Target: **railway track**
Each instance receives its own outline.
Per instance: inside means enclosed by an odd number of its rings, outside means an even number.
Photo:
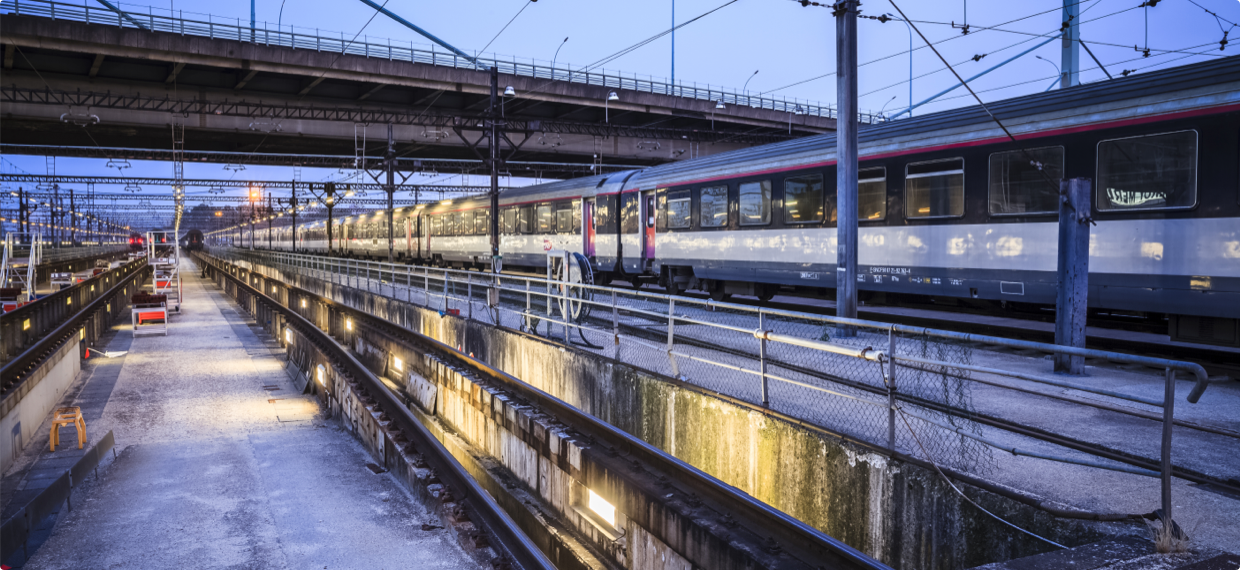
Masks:
[[[284,285],[300,298],[312,298],[342,316],[349,316],[354,331],[376,331],[418,352],[433,355],[503,388],[515,401],[532,406],[581,435],[594,446],[601,446],[627,465],[638,465],[656,476],[661,493],[675,490],[677,495],[689,497],[697,516],[711,518],[699,509],[710,509],[729,529],[729,538],[771,553],[782,552],[798,561],[814,561],[806,567],[883,570],[891,569],[843,543],[632,436],[552,396],[433,339],[366,312],[331,301],[306,290]],[[433,467],[451,474],[446,479],[458,499],[465,497],[474,509],[482,509],[486,517],[483,522],[496,534],[508,552],[537,562],[531,541],[514,536],[521,531],[498,503],[474,484],[451,455],[406,407],[406,403],[339,343],[313,323],[265,294],[266,285],[259,289],[224,271],[227,278],[286,318],[299,333],[310,337],[317,348],[333,355],[333,360],[352,380],[361,382],[387,415],[399,424],[401,433],[411,437],[419,452],[434,458]],[[538,568],[542,566],[521,564],[521,568]]]
[[[993,414],[983,414],[898,392],[898,399],[931,410],[964,418],[986,426],[1132,466],[1155,471],[1159,470],[1159,460],[1038,427],[1021,424]],[[956,323],[963,326],[955,328],[944,326],[944,322],[922,318],[910,318],[903,322],[888,318],[889,314],[872,312],[860,318],[881,318],[888,322],[983,334],[1004,333],[1029,339],[1030,331],[1013,327],[996,328],[986,325],[976,328],[969,328],[970,323]],[[885,398],[886,390],[788,362],[767,360],[774,365],[825,381],[851,387]],[[1029,390],[1036,395],[1069,401],[1108,413],[1134,417],[1161,423],[1161,415],[1070,396],[1062,397]],[[1173,466],[1173,475],[1194,483],[1210,485],[1240,496],[1240,479],[1222,479],[1182,465]],[[666,344],[667,333],[658,329],[666,324],[650,321],[644,325],[621,322],[621,330],[631,335]],[[731,349],[678,333],[676,340],[702,349],[720,352],[757,361],[758,356],[755,352]],[[1175,420],[1175,426],[1239,440],[1240,434],[1230,430],[1183,420]],[[754,301],[743,304],[830,315],[835,312],[827,308],[796,306],[781,302],[761,303]],[[500,302],[509,311],[520,312],[525,308],[525,293],[506,290],[500,294]],[[612,325],[610,319],[591,317],[581,324],[608,332]],[[420,288],[422,284],[415,274],[414,280],[405,280],[397,273],[393,286]],[[514,271],[514,275],[535,276]],[[563,338],[555,337],[556,342],[565,342]],[[1127,352],[1141,352],[1130,347]],[[578,344],[569,338],[568,343]],[[366,277],[359,272],[356,277]]]

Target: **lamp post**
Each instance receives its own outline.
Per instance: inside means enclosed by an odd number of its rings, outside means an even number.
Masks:
[[[885,107],[897,98],[897,96],[894,96],[886,102],[880,110],[879,116],[883,116],[884,110],[885,112]]]
[[[555,78],[555,61],[557,60],[559,52],[567,41],[568,41],[569,37],[565,37],[561,44],[557,48],[551,62],[551,72],[553,81]]]
[[[749,97],[747,93],[747,86],[750,80],[759,73],[760,70],[755,70],[749,77],[743,85],[742,89],[742,93],[745,93],[746,99],[746,104],[748,105],[750,104]]]
[[[1062,81],[1064,76],[1059,66],[1053,62],[1036,54],[1034,58],[1044,61],[1053,66],[1056,70],[1057,76],[1054,82],[1053,81],[1044,92],[1047,92],[1052,89],[1058,84]]]
[[[722,99],[715,102],[716,103],[711,113],[711,117],[712,131],[714,130],[714,116],[715,110],[722,110],[727,109]]]
[[[261,198],[261,190],[251,189],[250,193],[249,216],[251,235],[250,247],[251,251],[255,249],[255,211],[256,205]]]
[[[614,101],[618,101],[619,99],[618,95],[614,91],[610,91],[605,101],[605,122],[609,124],[609,102]]]
[[[908,102],[910,109],[908,112],[910,119],[912,116],[911,108],[913,104],[912,92],[913,80],[913,48],[912,29],[910,23],[889,13],[883,15],[890,19],[900,21],[906,24],[909,37],[909,97]]]

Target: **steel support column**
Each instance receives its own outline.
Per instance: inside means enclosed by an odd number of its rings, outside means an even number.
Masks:
[[[857,318],[858,194],[858,148],[857,137],[858,127],[857,104],[858,98],[856,25],[858,10],[858,0],[842,0],[834,13],[836,18],[837,68],[837,98],[839,109],[837,120],[837,207],[838,215],[837,234],[836,315],[845,318]],[[841,326],[838,330],[839,336],[852,336],[856,333],[853,327]]]

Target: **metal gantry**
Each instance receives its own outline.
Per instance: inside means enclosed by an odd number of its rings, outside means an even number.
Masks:
[[[151,231],[146,234],[148,243],[148,263],[153,267],[151,286],[152,294],[166,296],[168,312],[179,312],[182,290],[181,276],[179,272],[179,263],[180,257],[178,236],[176,232],[160,231]]]
[[[6,235],[0,268],[0,299],[3,303],[3,312],[7,312],[28,303],[35,298],[37,269],[42,257],[42,235],[37,233],[11,232]]]

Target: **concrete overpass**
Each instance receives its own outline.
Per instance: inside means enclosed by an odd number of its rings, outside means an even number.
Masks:
[[[142,30],[104,9],[41,1],[21,3],[20,14],[7,14],[0,23],[5,81],[0,94],[1,134],[8,152],[45,153],[40,147],[70,147],[62,155],[99,147],[165,150],[172,148],[171,124],[184,124],[186,152],[336,156],[351,163],[358,153],[378,157],[386,146],[386,124],[393,124],[398,156],[413,158],[473,160],[480,158],[462,139],[477,139],[477,125],[489,101],[489,76],[447,53],[430,54],[412,47],[350,43],[340,39],[257,32],[231,25],[151,17]],[[505,99],[504,111],[513,144],[520,146],[512,160],[547,164],[528,168],[547,177],[581,172],[580,166],[556,173],[555,163],[649,165],[833,130],[832,110],[812,105],[655,83],[629,78],[568,71],[500,61],[500,86],[512,86],[518,96]],[[401,168],[418,169],[416,162],[405,161]],[[620,100],[606,101],[613,90]]]

